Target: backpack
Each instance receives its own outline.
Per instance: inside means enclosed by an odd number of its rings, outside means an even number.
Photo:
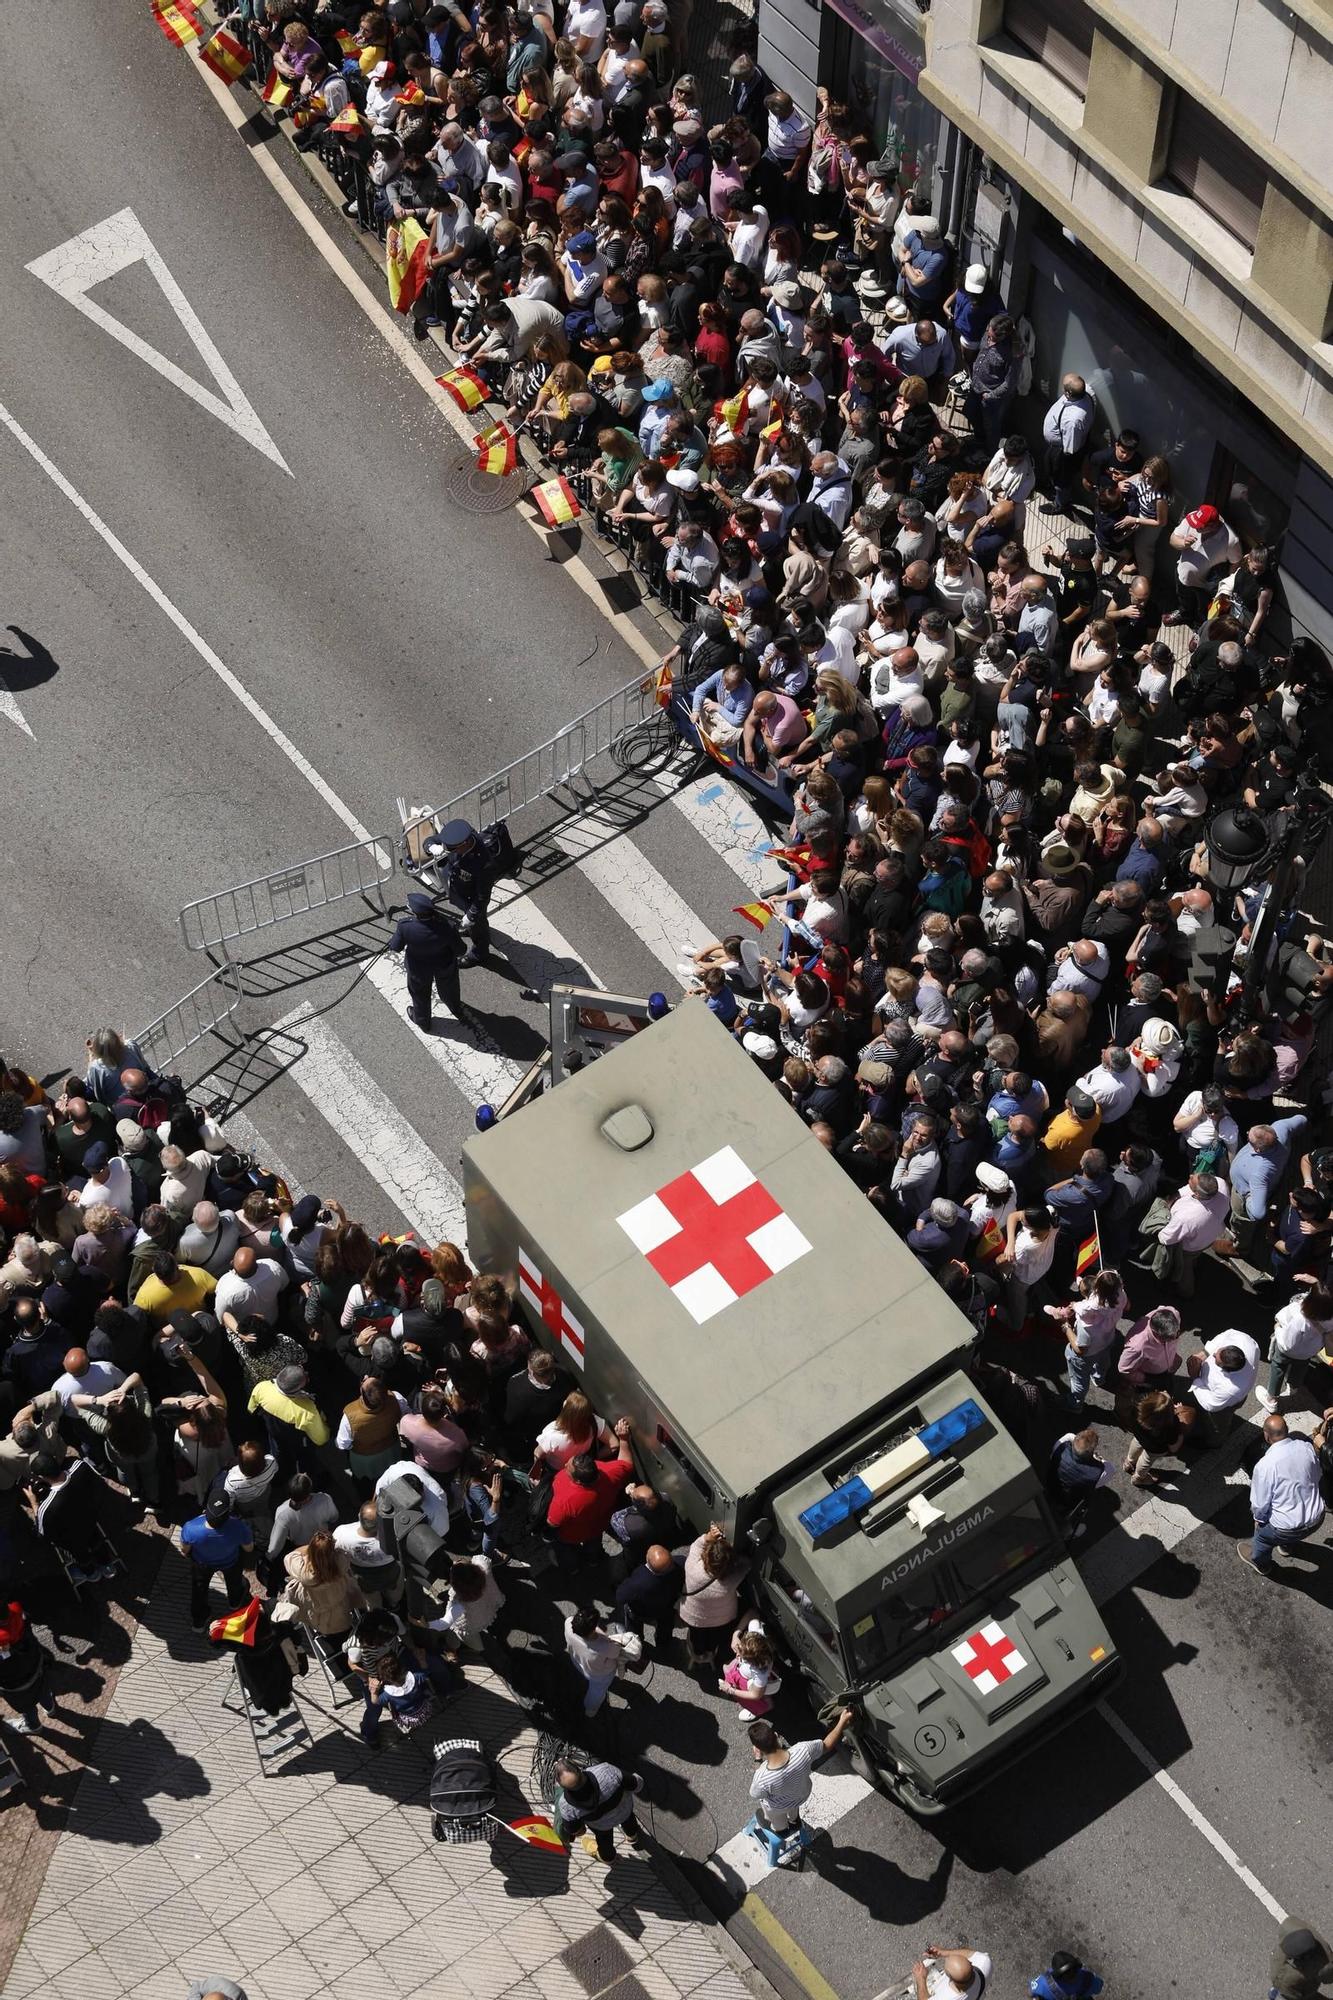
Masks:
[[[488,872],[493,879],[504,876],[517,877],[521,866],[521,851],[516,847],[505,820],[499,820],[479,834],[479,842],[486,857]]]

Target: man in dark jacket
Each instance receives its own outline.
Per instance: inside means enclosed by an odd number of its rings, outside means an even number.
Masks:
[[[407,897],[409,915],[400,919],[386,949],[403,952],[409,998],[408,1018],[426,1033],[432,1027],[432,991],[437,991],[455,1018],[463,1019],[465,1012],[460,994],[459,967],[464,961],[461,937],[455,924],[446,913],[438,909],[431,896],[416,892]]]
[[[473,827],[463,819],[449,821],[436,836],[427,842],[426,851],[436,859],[449,901],[458,909],[471,934],[466,954],[457,962],[464,968],[485,960],[489,955],[490,930],[487,912],[495,878],[494,864]]]

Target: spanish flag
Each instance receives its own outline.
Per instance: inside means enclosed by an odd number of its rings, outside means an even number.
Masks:
[[[281,110],[287,105],[293,94],[293,86],[274,68],[270,72],[261,92],[262,99],[275,110]]]
[[[709,757],[726,769],[732,769],[736,760],[728,755],[711,737],[706,731],[695,726],[699,745]]]
[[[765,930],[774,919],[772,911],[766,903],[756,901],[733,907],[733,913],[743,917],[760,931]]]
[[[716,406],[716,413],[722,422],[734,433],[739,436],[747,419],[749,411],[749,400],[748,391],[742,390],[733,398],[721,400]]]
[[[565,1842],[551,1821],[544,1817],[536,1815],[526,1815],[505,1824],[528,1844],[557,1852],[565,1852]]]
[[[335,39],[344,58],[359,58],[360,52],[360,44],[354,34],[344,29],[335,30]]]
[[[400,91],[398,99],[399,104],[411,107],[425,102],[425,93],[418,85],[410,84]]]
[[[228,85],[234,85],[251,68],[251,56],[242,43],[224,29],[219,29],[199,50],[199,59]]]
[[[782,434],[785,427],[786,413],[785,408],[780,399],[774,398],[770,404],[770,421],[761,427],[760,436],[766,440],[771,440]]]
[[[189,0],[156,0],[151,10],[154,19],[166,38],[176,46],[183,48],[190,42],[199,39],[200,23]]]
[[[415,218],[409,217],[387,233],[385,259],[390,303],[396,312],[406,315],[419,296],[427,280],[426,261],[429,244],[427,233]]]
[[[1094,1228],[1092,1233],[1081,1242],[1076,1257],[1076,1275],[1082,1277],[1091,1271],[1099,1271],[1101,1266],[1101,1251],[1099,1235],[1094,1217]]]
[[[808,872],[811,866],[812,854],[809,845],[804,842],[790,846],[773,846],[766,850],[766,858],[786,864],[790,871],[800,874]]]
[[[255,1634],[262,1607],[258,1599],[252,1598],[248,1604],[232,1611],[212,1623],[209,1628],[209,1637],[214,1643],[229,1644],[235,1646],[254,1646]]]
[[[482,472],[503,477],[513,472],[518,462],[517,438],[502,424],[498,424],[475,438],[478,449],[477,468]]]
[[[1005,1238],[994,1216],[988,1216],[980,1234],[977,1247],[977,1258],[983,1262],[989,1262],[998,1257],[1005,1247]]]
[[[521,124],[525,123],[531,118],[540,114],[543,108],[540,102],[529,94],[525,88],[521,86],[515,100],[515,113]]]
[[[435,378],[438,386],[442,387],[460,409],[469,412],[475,411],[485,402],[487,393],[485,384],[475,372],[465,366],[447,372]]]
[[[674,686],[674,677],[671,669],[664,660],[651,678],[651,684],[657,704],[661,708],[665,709],[670,705]]]
[[[568,481],[562,475],[534,487],[531,494],[548,526],[559,529],[571,523],[581,514],[581,508]]]
[[[341,138],[354,138],[362,129],[362,120],[360,112],[354,104],[349,103],[329,125],[330,133]]]

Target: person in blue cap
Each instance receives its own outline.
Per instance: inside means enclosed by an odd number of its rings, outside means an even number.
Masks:
[[[1086,1967],[1076,1955],[1066,1950],[1058,1950],[1052,1956],[1049,1968],[1029,1981],[1029,1992],[1034,2000],[1089,2000],[1102,1992],[1104,1983],[1101,1977]]]
[[[460,998],[459,965],[466,963],[459,929],[448,913],[438,908],[432,896],[418,892],[407,897],[408,915],[400,919],[386,949],[403,953],[409,999],[408,1018],[426,1033],[432,1026],[432,995],[436,991],[455,1017],[463,1020],[466,1011]]]
[[[449,821],[426,845],[426,850],[437,862],[441,879],[450,902],[459,910],[469,932],[469,945],[458,963],[462,969],[484,961],[490,956],[490,929],[487,912],[494,883],[494,865],[471,824],[461,818]]]

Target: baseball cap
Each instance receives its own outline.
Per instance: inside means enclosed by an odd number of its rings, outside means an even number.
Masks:
[[[988,274],[985,265],[981,263],[973,263],[967,267],[963,288],[969,296],[979,296],[983,294],[988,284]]]
[[[596,357],[590,365],[588,372],[590,376],[610,374],[613,370],[613,360],[610,354],[601,354]]]
[[[407,896],[407,908],[414,916],[424,919],[433,919],[443,915],[432,896],[421,892],[414,892]]]
[[[650,382],[642,391],[643,400],[652,403],[662,402],[674,394],[674,385],[669,378],[661,377]]]
[[[115,1128],[116,1136],[122,1151],[127,1154],[137,1154],[147,1151],[149,1144],[149,1134],[132,1119],[125,1117],[117,1121]]]
[[[867,1060],[859,1063],[856,1074],[858,1080],[869,1085],[874,1089],[881,1089],[889,1083],[892,1073],[887,1063],[875,1060]]]
[[[1010,1190],[1012,1184],[1008,1175],[1001,1169],[987,1162],[980,1162],[975,1170],[975,1177],[980,1187],[990,1193],[1002,1194]]]
[[[75,1302],[72,1294],[65,1286],[55,1283],[46,1285],[41,1295],[41,1303],[49,1319],[60,1323],[62,1316],[73,1310]]]
[[[700,136],[702,129],[701,121],[691,116],[675,121],[672,128],[674,136],[684,140],[691,140]]]
[[[765,587],[756,585],[751,587],[745,591],[743,601],[746,607],[751,610],[757,610],[769,607],[772,602],[772,595]]]
[[[205,1514],[208,1524],[215,1527],[225,1523],[232,1515],[232,1503],[230,1498],[224,1491],[213,1495],[206,1503]]]
[[[1092,1115],[1097,1108],[1095,1101],[1089,1093],[1075,1087],[1068,1092],[1067,1102],[1070,1109],[1080,1118],[1086,1118]]]
[[[668,484],[681,492],[693,492],[698,489],[700,482],[698,473],[690,468],[675,467],[668,471],[666,477]]]
[[[370,73],[371,80],[382,82],[391,80],[395,74],[395,67],[392,61],[385,59],[376,64],[372,69]]]
[[[772,286],[771,295],[778,304],[789,309],[797,306],[803,301],[804,295],[801,285],[793,280],[784,280]]]
[[[298,1234],[303,1234],[313,1226],[318,1215],[321,1204],[318,1195],[308,1194],[301,1197],[293,1206],[291,1212],[292,1229]]]
[[[1220,519],[1218,510],[1209,504],[1205,504],[1187,513],[1186,518],[1187,524],[1191,529],[1202,532],[1216,526]]]
[[[743,1050],[761,1061],[775,1060],[779,1053],[779,1044],[770,1036],[759,1033],[752,1029],[744,1034],[741,1039]]]
[[[568,250],[574,257],[585,257],[594,254],[597,248],[597,240],[593,232],[585,230],[575,235],[568,244]]]
[[[104,1141],[96,1140],[85,1150],[83,1164],[86,1171],[92,1174],[107,1165],[111,1158],[111,1150]]]

